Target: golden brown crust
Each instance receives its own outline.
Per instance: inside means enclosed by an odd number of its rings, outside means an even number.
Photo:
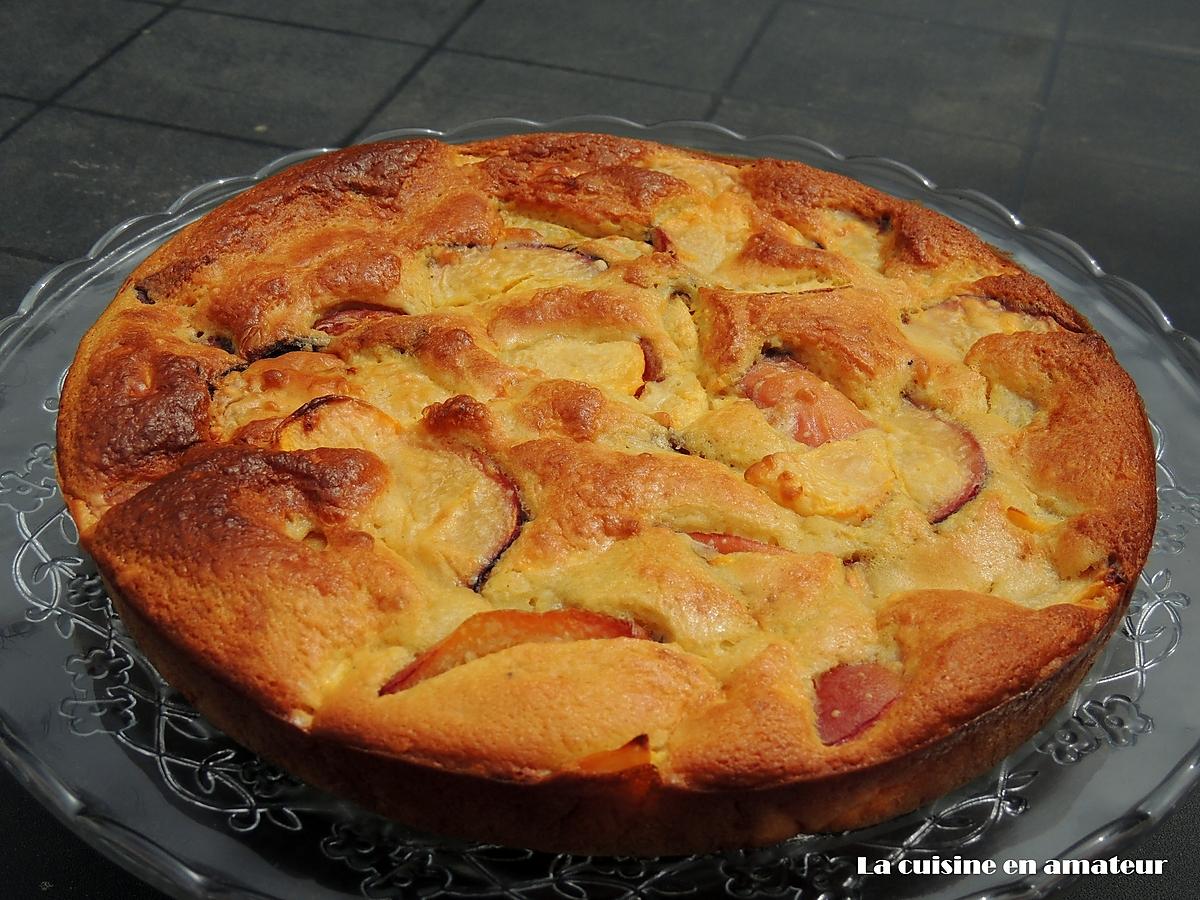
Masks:
[[[72,449],[58,456],[60,477],[75,489],[67,494],[73,513],[87,529],[95,521],[87,507],[104,508],[129,497],[156,478],[171,471],[187,450],[211,438],[209,413],[211,379],[238,362],[218,348],[194,346],[172,334],[180,325],[179,317],[166,312],[134,307],[111,312],[111,331],[89,333],[80,347],[80,363],[72,367],[62,393],[69,412],[58,419],[58,444]]]
[[[999,301],[1005,308],[1035,316],[1048,317],[1067,330],[1083,333],[1091,332],[1092,328],[1085,318],[1059,297],[1045,281],[1029,273],[1019,272],[1011,274],[991,276],[976,281],[972,287],[982,297]]]
[[[736,160],[605,135],[523,135],[455,147],[424,140],[368,145],[312,159],[256,186],[183,232],[140,265],[83,342],[64,389],[57,451],[64,496],[133,633],[166,675],[223,729],[314,782],[423,828],[547,849],[627,853],[685,852],[770,842],[800,831],[856,827],[908,810],[982,771],[1025,739],[1065,700],[1122,614],[1154,529],[1153,455],[1139,397],[1101,337],[1046,285],[942,215],[797,162]],[[567,621],[574,612],[620,628],[568,635],[519,630],[547,612]],[[396,674],[438,653],[431,677],[393,689]],[[836,684],[878,683],[852,696]],[[496,628],[463,628],[484,613]]]
[[[799,833],[848,830],[890,818],[936,798],[996,764],[1028,738],[1032,722],[1041,723],[1068,701],[1109,634],[1105,629],[1086,643],[1056,672],[959,727],[945,739],[908,749],[895,758],[839,774],[746,789],[725,776],[726,789],[695,790],[665,783],[653,765],[588,777],[569,771],[541,780],[499,780],[377,753],[296,726],[271,715],[174,646],[115,590],[117,607],[139,645],[160,664],[163,675],[220,728],[314,784],[425,830],[463,834],[465,822],[478,839],[547,850],[569,846],[581,853],[659,855],[718,850],[773,843]],[[737,734],[737,744],[758,751],[789,751],[787,732],[795,720],[779,714],[768,700],[735,725],[748,729]],[[715,748],[740,778],[745,760],[725,743]]]
[[[1026,468],[1032,481],[1071,511],[1056,542],[1055,561],[1063,574],[1074,574],[1095,568],[1108,569],[1111,579],[1128,584],[1144,564],[1156,518],[1156,495],[1153,481],[1146,476],[1154,467],[1148,428],[1135,385],[1116,361],[1106,343],[1098,335],[1065,332],[1018,336],[990,335],[978,341],[965,360],[996,384],[1003,385],[1032,402],[1040,412],[1015,440],[1014,457]]]
[[[797,163],[762,159],[744,168],[740,175],[755,200],[764,211],[795,227],[812,239],[822,243],[821,212],[832,211],[848,213],[873,223],[886,237],[887,251],[893,263],[932,268],[951,261],[970,260],[1009,268],[993,249],[976,238],[967,228],[918,204],[892,197],[846,177]]]
[[[290,455],[231,447],[207,451],[105,515],[91,536],[88,546],[111,584],[120,584],[141,602],[142,613],[275,716],[313,707],[319,692],[312,681],[322,676],[330,656],[352,643],[372,640],[380,627],[414,599],[404,570],[373,552],[374,539],[353,526],[353,513],[381,488],[385,473],[376,458],[360,451],[322,449]],[[290,520],[307,522],[299,541],[286,534]],[[305,538],[314,531],[322,535],[319,548]],[[258,574],[247,581],[248,569]]]
[[[722,389],[741,378],[766,347],[787,352],[860,405],[871,406],[871,395],[879,391],[898,397],[916,375],[921,360],[892,323],[888,303],[877,294],[852,287],[816,290],[796,295],[734,293],[729,291],[701,291],[699,321],[702,352],[711,369],[715,389]]]

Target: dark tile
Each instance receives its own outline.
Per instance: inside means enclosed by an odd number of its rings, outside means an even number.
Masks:
[[[1086,877],[1077,879],[1073,884],[1053,894],[1054,900],[1154,900],[1191,896],[1195,893],[1195,885],[1200,883],[1200,856],[1194,852],[1195,837],[1200,829],[1200,791],[1193,787],[1149,834],[1120,848],[1122,859],[1167,860],[1161,875],[1122,875],[1118,877]]]
[[[431,59],[391,103],[374,118],[362,134],[393,128],[413,126],[444,128],[491,116],[512,116],[549,119],[585,113],[614,114],[644,121],[702,117],[710,101],[710,94],[637,84],[598,76],[527,64],[482,58],[442,50]]]
[[[190,0],[185,5],[190,7],[263,18],[272,20],[430,45],[436,43],[469,6],[472,0],[392,0],[386,4],[373,0],[342,0],[336,4],[324,0]]]
[[[3,8],[3,51],[0,55],[0,90],[37,99],[47,99],[84,71],[161,10],[158,6],[121,0],[94,0],[85,4],[68,0],[45,0],[37,3],[6,3]]]
[[[938,184],[947,187],[967,187],[982,191],[1007,204],[1015,202],[1021,150],[1017,145],[997,140],[939,133],[915,128],[810,110],[800,110],[727,98],[722,103],[712,121],[749,135],[789,134],[816,140],[844,155],[884,156],[904,162]]]
[[[1151,7],[1125,0],[1088,0],[1086,4],[1077,4],[1072,14],[1067,33],[1068,40],[1138,47],[1191,55],[1200,55],[1200,19],[1195,0],[1156,0]]]
[[[1087,249],[1107,272],[1126,278],[1148,290],[1183,329],[1200,335],[1200,305],[1196,304],[1195,235],[1200,232],[1200,182],[1192,175],[1094,158],[1076,153],[1043,149],[1035,158],[1021,211],[1022,217],[1029,225],[1048,227],[1066,234]]]
[[[0,245],[65,259],[82,255],[105,230],[130,216],[162,211],[185,190],[217,177],[248,174],[282,153],[279,149],[216,137],[211,137],[53,108],[45,110],[0,144],[0,193],[9,207],[22,213],[0,217]]]
[[[866,11],[915,18],[925,21],[950,23],[969,27],[1053,37],[1056,32],[1066,4],[1066,0],[1007,0],[1003,3],[953,2],[942,0],[842,0],[835,5]]]
[[[32,110],[36,104],[20,100],[5,98],[0,98],[0,132],[6,131]]]
[[[501,56],[697,89],[715,89],[721,86],[752,39],[757,27],[770,8],[767,0],[744,0],[734,5],[721,0],[695,0],[686,4],[641,2],[637,0],[611,0],[605,3],[507,2],[489,0],[468,19],[450,40],[450,46]]]
[[[166,896],[150,887],[86,844],[36,801],[4,768],[0,766],[0,790],[5,799],[0,806],[0,828],[4,836],[4,851],[0,856],[0,884],[4,884],[4,895],[12,900],[31,900],[36,897],[51,900],[166,900]]]
[[[18,305],[34,282],[53,267],[55,263],[27,258],[0,251],[0,319],[14,313]]]
[[[1065,46],[1048,105],[1043,141],[1063,149],[1103,156],[1112,159],[1162,165],[1194,171],[1200,170],[1196,148],[1200,143],[1200,109],[1196,97],[1200,82],[1200,60],[1162,58],[1134,51]]]
[[[932,24],[827,7],[785,5],[752,54],[730,92],[735,97],[799,108],[865,116],[904,125],[1023,142],[1034,118],[1041,84],[1051,57],[1051,42],[1028,36],[977,32],[937,23]]]
[[[67,93],[64,103],[237,136],[258,137],[285,144],[308,145],[336,142],[356,127],[414,64],[423,51],[407,45],[196,12],[175,10]]]

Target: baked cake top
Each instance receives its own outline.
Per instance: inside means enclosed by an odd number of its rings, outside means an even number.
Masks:
[[[112,584],[178,648],[271,713],[311,732],[432,765],[514,780],[652,764],[664,781],[700,788],[764,785],[862,766],[936,739],[1042,680],[1110,626],[1145,558],[1154,524],[1153,456],[1139,397],[1103,339],[1047,286],[958,224],[923,207],[800,163],[720,157],[610,136],[532,134],[456,146],[425,139],[365,145],[312,159],[255,186],[179,234],[138,267],[82,344],[64,391],[57,452],[64,491],[85,543]]]

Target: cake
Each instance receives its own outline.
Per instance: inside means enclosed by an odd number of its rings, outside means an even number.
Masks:
[[[56,455],[64,498],[126,626],[165,678],[231,737],[312,783],[421,830],[544,850],[646,855],[765,845],[801,833],[854,829],[910,811],[984,772],[1030,737],[1066,702],[1122,616],[1150,545],[1155,519],[1154,456],[1138,391],[1101,336],[1044,282],[946,216],[799,162],[727,157],[606,135],[533,133],[457,145],[422,139],[366,144],[312,158],[257,184],[172,237],[138,266],[82,341],[63,388]]]

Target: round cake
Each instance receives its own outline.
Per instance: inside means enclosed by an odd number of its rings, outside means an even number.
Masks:
[[[137,268],[81,343],[64,388],[58,424],[58,469],[66,502],[128,628],[162,674],[227,734],[312,783],[422,830],[539,849],[641,855],[755,846],[807,832],[853,829],[907,812],[982,773],[1028,738],[1067,700],[1121,617],[1150,545],[1155,520],[1154,459],[1141,400],[1104,340],[1044,282],[940,213],[798,162],[725,157],[605,135],[535,133],[459,145],[424,139],[366,144],[314,158],[255,185],[172,238]]]

